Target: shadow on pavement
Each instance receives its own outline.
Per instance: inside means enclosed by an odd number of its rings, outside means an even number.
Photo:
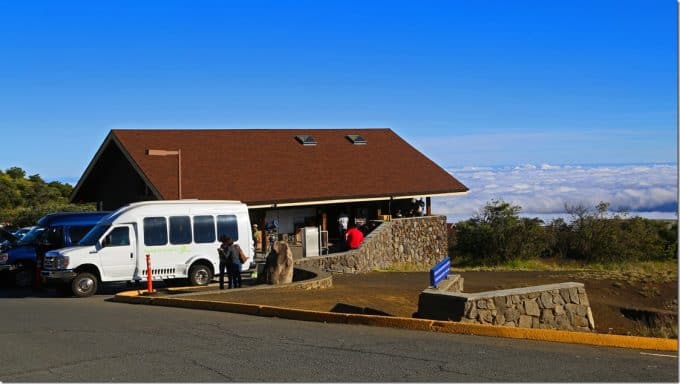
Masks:
[[[359,314],[372,315],[387,316],[394,316],[390,314],[379,310],[366,307],[360,307],[342,303],[338,303],[329,311],[336,313]]]
[[[75,298],[66,288],[50,286],[48,287],[32,288],[33,287],[25,288],[17,287],[10,283],[2,282],[0,285],[0,299],[19,298]],[[136,289],[145,289],[146,285],[139,284],[117,283],[100,283],[98,291],[93,297],[101,297],[112,296],[121,292]],[[168,284],[164,282],[154,282],[154,288],[165,288],[176,284]],[[182,285],[178,283],[175,285]]]

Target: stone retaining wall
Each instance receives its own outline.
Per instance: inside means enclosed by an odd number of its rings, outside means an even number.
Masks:
[[[427,216],[421,217],[394,219],[391,221],[383,222],[367,236],[359,249],[323,256],[303,258],[296,260],[296,266],[306,266],[325,271],[348,273],[364,273],[380,269],[389,269],[395,265],[404,264],[419,266],[425,271],[447,256],[447,236],[444,216]]]
[[[331,288],[333,283],[332,280],[332,276],[328,273],[303,267],[294,268],[292,287],[308,290]]]
[[[570,282],[557,284],[544,285],[522,288],[474,293],[443,292],[433,289],[428,289],[422,292],[419,299],[418,317],[439,320],[450,320],[471,323],[497,325],[511,327],[589,331],[594,330],[595,325],[584,284]]]

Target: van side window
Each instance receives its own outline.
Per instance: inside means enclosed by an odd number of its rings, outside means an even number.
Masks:
[[[218,238],[225,235],[236,241],[238,240],[238,236],[237,219],[235,215],[217,215],[217,228]]]
[[[145,245],[150,246],[163,245],[167,244],[167,232],[166,217],[149,217],[143,219],[144,233],[144,241]]]
[[[215,224],[213,216],[197,216],[193,217],[194,223],[193,231],[195,243],[211,243],[215,242],[216,238],[215,233]]]
[[[95,226],[93,225],[89,225],[85,226],[70,226],[69,231],[69,237],[72,244],[76,244]]]
[[[118,227],[114,228],[104,240],[103,245],[104,247],[119,246],[126,246],[130,245],[129,232],[127,227]]]
[[[191,224],[189,216],[172,216],[169,218],[170,228],[170,244],[187,244],[191,243]]]

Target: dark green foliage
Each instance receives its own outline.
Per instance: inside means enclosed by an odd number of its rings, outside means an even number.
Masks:
[[[69,203],[69,197],[73,189],[71,185],[55,181],[47,183],[37,174],[26,177],[26,172],[18,167],[11,167],[4,172],[0,171],[0,223],[7,223],[17,227],[34,225],[37,220],[46,214],[63,211],[95,211],[93,204],[79,205]]]
[[[678,241],[677,222],[652,220],[636,217],[629,218],[626,213],[608,214],[609,203],[600,202],[592,212],[583,206],[566,207],[572,218],[569,223],[562,219],[557,219],[546,225],[538,218],[531,219],[518,217],[521,207],[499,200],[492,200],[473,218],[457,223],[449,229],[449,234],[454,240],[449,242],[450,255],[457,259],[458,265],[493,265],[542,257],[553,257],[601,263],[631,261],[669,260],[677,257]]]
[[[456,231],[457,243],[453,250],[453,255],[459,255],[471,259],[476,263],[488,265],[504,263],[514,260],[522,260],[544,255],[548,252],[551,245],[550,238],[542,226],[543,222],[538,219],[518,218],[521,207],[499,200],[493,200],[484,207],[482,211],[471,219],[456,224]]]

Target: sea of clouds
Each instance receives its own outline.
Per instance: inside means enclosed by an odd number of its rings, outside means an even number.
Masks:
[[[660,219],[677,219],[678,201],[678,177],[677,164],[615,165],[529,165],[498,167],[468,167],[447,169],[451,174],[471,190],[467,195],[457,196],[437,197],[432,199],[433,212],[447,216],[449,223],[468,219],[478,212],[488,202],[495,198],[518,205],[522,208],[520,216],[538,217],[547,222],[558,217],[569,219],[564,206],[582,205],[592,210],[601,201],[610,202],[610,212],[626,211],[632,216]]]

